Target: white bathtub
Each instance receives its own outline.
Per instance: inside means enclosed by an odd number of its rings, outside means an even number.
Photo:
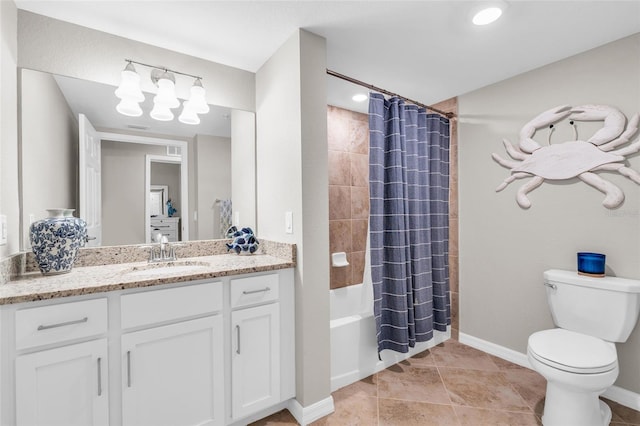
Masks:
[[[447,340],[450,336],[450,329],[446,333],[434,331],[434,337],[431,341],[419,343],[406,354],[402,354],[387,350],[382,352],[382,362],[378,358],[375,321],[373,315],[373,294],[370,282],[365,273],[365,284],[354,285],[330,291],[330,309],[331,313],[330,330],[331,358],[331,386],[332,392],[340,388],[367,377],[392,365]]]

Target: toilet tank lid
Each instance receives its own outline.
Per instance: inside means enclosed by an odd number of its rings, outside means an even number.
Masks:
[[[576,271],[572,271],[553,269],[544,272],[544,280],[548,283],[557,283],[577,285],[601,289],[605,288],[609,290],[630,293],[640,293],[640,280],[631,279],[607,276],[601,278],[579,275]]]

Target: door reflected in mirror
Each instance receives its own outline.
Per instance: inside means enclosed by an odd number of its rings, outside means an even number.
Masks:
[[[237,147],[242,146],[248,159],[255,156],[255,114],[211,105],[210,114],[202,115],[198,128],[178,122],[159,122],[146,117],[126,117],[116,112],[115,87],[99,83],[22,69],[20,89],[22,209],[22,248],[28,251],[28,224],[47,216],[45,209],[55,207],[75,208],[79,216],[99,226],[102,238],[98,245],[140,244],[148,240],[150,216],[167,216],[166,203],[170,197],[180,219],[180,240],[220,238],[221,217],[216,199],[232,199],[233,187],[251,188],[252,194],[243,189],[241,204],[243,225],[255,227],[255,183],[237,180],[254,180],[254,173],[237,173],[232,177],[232,162],[237,161],[245,167],[246,161],[231,156],[238,154]],[[173,183],[153,180],[146,165],[149,158],[171,158],[185,169]],[[85,174],[86,165],[82,163],[82,145],[92,138],[99,138],[101,164],[90,176]],[[79,114],[85,115],[99,136],[80,136]],[[164,197],[154,194],[151,186],[164,185],[168,187]],[[152,103],[153,94],[145,93],[146,102]],[[143,111],[150,111],[151,107],[142,103]]]
[[[166,216],[166,208],[168,189],[168,185],[153,185],[152,183],[149,193],[150,217]]]

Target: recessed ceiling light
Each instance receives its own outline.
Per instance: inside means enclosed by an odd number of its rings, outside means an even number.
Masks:
[[[473,23],[480,26],[489,24],[497,20],[501,16],[503,12],[502,8],[495,6],[490,6],[478,11],[473,17],[472,20]]]
[[[358,102],[363,102],[368,99],[368,96],[365,94],[357,94],[352,97],[352,99],[353,101]]]

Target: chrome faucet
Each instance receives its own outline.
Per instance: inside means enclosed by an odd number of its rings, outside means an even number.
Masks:
[[[167,236],[161,235],[159,232],[154,238],[158,245],[157,244],[158,249],[156,251],[156,246],[150,246],[150,254],[148,262],[150,263],[159,262],[164,262],[173,261],[177,260],[175,253],[175,249],[169,243]]]

